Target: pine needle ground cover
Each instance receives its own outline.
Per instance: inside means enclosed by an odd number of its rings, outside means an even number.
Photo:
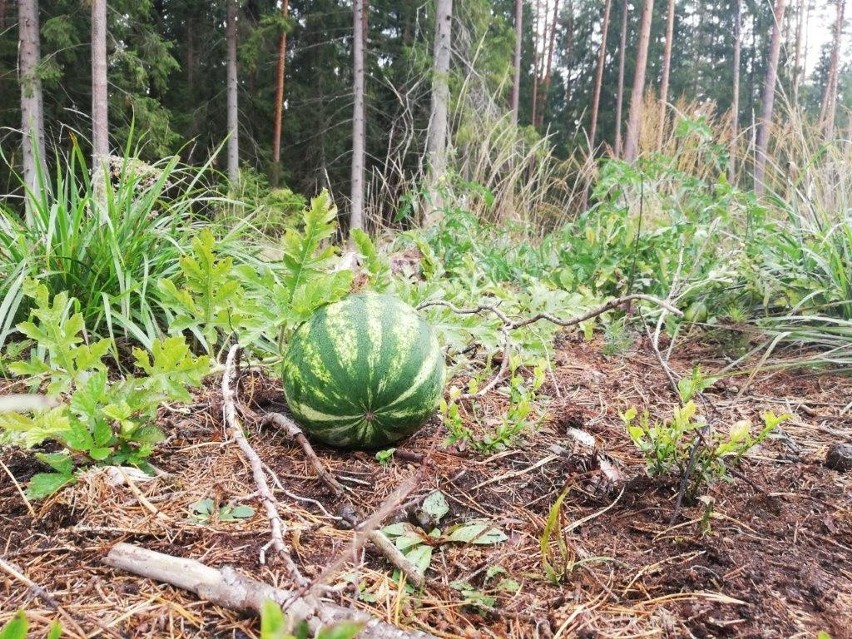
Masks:
[[[852,620],[852,523],[849,518],[851,478],[822,464],[827,445],[849,439],[849,415],[843,412],[852,388],[851,378],[790,373],[759,375],[740,398],[736,384],[719,383],[705,394],[716,415],[730,424],[771,409],[797,415],[739,468],[745,479],[713,484],[703,500],[684,507],[676,523],[671,523],[678,482],[653,480],[644,475],[644,460],[626,434],[620,415],[630,406],[648,407],[661,420],[678,402],[647,343],[641,340],[616,357],[601,354],[602,342],[567,338],[558,345],[544,389],[552,398],[545,421],[519,445],[487,456],[444,444],[447,434],[436,419],[400,446],[384,466],[371,453],[317,448],[322,460],[366,512],[428,462],[428,477],[412,497],[423,497],[439,489],[450,506],[440,528],[477,520],[488,521],[507,535],[505,541],[489,545],[445,543],[435,547],[423,591],[412,591],[370,547],[339,575],[339,600],[395,623],[446,637],[640,636],[644,634],[751,637],[813,636],[816,628],[842,638]],[[273,585],[284,578],[280,565],[259,565],[259,552],[268,540],[268,523],[260,512],[244,519],[221,516],[226,509],[255,504],[251,475],[233,444],[223,442],[221,394],[212,386],[196,393],[190,404],[163,408],[157,423],[171,435],[150,459],[164,474],[152,480],[117,484],[104,472],[93,468],[71,487],[29,509],[6,472],[0,486],[0,527],[4,560],[51,593],[52,604],[5,571],[0,579],[0,621],[6,622],[18,608],[26,608],[35,636],[43,635],[59,604],[91,636],[180,637],[258,637],[257,620],[203,602],[180,590],[110,570],[100,562],[113,543],[126,541],[178,556],[201,558],[210,566],[229,565]],[[317,478],[298,447],[277,432],[248,423],[247,431],[256,449],[282,484],[273,491],[285,508],[292,554],[307,576],[315,576],[348,545],[352,532],[339,525],[337,501]],[[239,379],[239,394],[253,410],[281,410],[281,385],[253,372]],[[0,460],[21,483],[41,468],[20,451],[7,447]],[[613,486],[601,472],[594,451],[569,433],[585,431],[626,481]],[[671,368],[687,377],[696,358],[706,362],[711,352],[694,347],[672,359]],[[200,520],[192,506],[207,498],[216,504],[214,517]],[[541,542],[558,498],[564,494],[545,551]],[[508,400],[496,392],[483,400],[497,409]],[[462,418],[471,429],[483,428],[463,409]],[[543,556],[553,571],[546,577]]]
[[[850,443],[848,339],[826,353],[814,339],[789,343],[765,334],[752,316],[805,311],[804,301],[765,277],[745,278],[739,241],[708,243],[707,220],[645,228],[614,200],[536,243],[508,223],[496,238],[466,210],[450,210],[439,228],[399,235],[384,253],[365,234],[353,233],[361,266],[343,267],[334,238],[336,213],[327,196],[315,198],[269,256],[231,255],[209,227],[194,235],[172,268],[146,288],[163,324],[151,323],[152,340],[139,330],[130,360],[108,332],[94,333],[67,292],[48,293],[46,279],[22,283],[33,306],[4,351],[3,396],[34,388],[59,394],[62,403],[36,424],[7,416],[0,466],[0,625],[24,609],[36,637],[58,619],[69,636],[264,637],[257,618],[206,602],[186,591],[106,566],[102,559],[120,542],[237,571],[267,584],[290,587],[287,567],[270,555],[270,523],[250,464],[237,447],[222,378],[222,355],[240,341],[246,357],[232,379],[241,421],[237,430],[254,448],[280,513],[289,557],[305,578],[326,580],[329,599],[406,629],[439,637],[812,636],[844,637],[852,618],[852,530],[849,473],[825,463],[830,447]],[[450,370],[438,414],[414,435],[376,453],[315,446],[319,464],[338,485],[333,489],[284,429],[267,426],[261,416],[285,411],[280,369],[282,348],[318,308],[365,288],[394,296],[419,309],[437,333]],[[404,484],[414,489],[376,528],[426,577],[423,587],[414,587],[369,543],[352,552],[351,507],[369,516]],[[692,310],[690,322],[645,303],[654,294]],[[148,471],[109,469],[109,459]],[[583,317],[565,331],[552,320]],[[772,284],[768,295],[755,295],[754,283]],[[645,299],[617,298],[640,290]]]

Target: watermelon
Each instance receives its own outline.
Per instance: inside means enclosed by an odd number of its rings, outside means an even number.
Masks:
[[[434,412],[442,395],[445,373],[443,355],[433,331],[415,310],[395,297],[366,292],[351,295],[343,300],[323,307],[294,333],[284,359],[283,370],[284,391],[290,411],[309,436],[332,446],[350,448],[374,448],[385,447],[417,430]]]

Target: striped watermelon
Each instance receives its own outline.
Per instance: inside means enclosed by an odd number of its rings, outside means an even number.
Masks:
[[[291,411],[306,432],[322,442],[338,447],[367,448],[384,447],[416,431],[434,412],[442,393],[445,374],[443,356],[433,331],[414,309],[394,297],[372,293],[358,293],[336,303],[323,307],[294,333],[284,360],[283,371],[284,391]]]

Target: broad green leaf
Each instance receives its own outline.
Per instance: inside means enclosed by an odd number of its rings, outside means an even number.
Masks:
[[[0,630],[0,639],[26,639],[28,627],[28,623],[23,610],[17,612],[15,616]]]
[[[54,621],[49,628],[48,633],[46,636],[46,639],[60,639],[62,632],[62,626],[58,621]]]
[[[403,535],[409,531],[408,524],[402,522],[400,523],[391,524],[382,528],[382,532],[387,536],[391,538]]]
[[[214,500],[211,498],[206,498],[192,503],[189,507],[191,511],[200,515],[211,515],[214,507]]]
[[[44,498],[53,494],[65,486],[76,481],[75,477],[71,474],[59,473],[38,473],[31,478],[26,491],[26,495],[30,499],[36,500]]]
[[[487,545],[499,543],[508,539],[505,533],[490,524],[482,522],[460,524],[450,529],[445,537],[448,541]]]
[[[407,559],[415,565],[421,573],[425,573],[428,569],[431,563],[432,554],[433,550],[431,546],[423,544],[415,546],[407,552],[403,551]]]
[[[131,441],[139,443],[155,444],[165,440],[166,438],[165,434],[160,428],[153,424],[143,424],[134,430],[130,436]]]
[[[271,600],[267,599],[263,603],[261,611],[261,639],[286,639],[287,635],[286,632],[287,626],[285,617],[279,605]]]
[[[62,443],[70,449],[78,451],[88,451],[95,446],[91,433],[85,424],[76,419],[69,420],[69,428],[62,436]]]
[[[354,639],[364,627],[365,623],[350,621],[342,621],[331,627],[324,627],[316,634],[316,639]]]
[[[222,508],[222,519],[228,519],[232,520],[241,519],[247,519],[254,516],[254,509],[250,506],[235,506],[232,508]],[[227,517],[223,516],[227,513]]]
[[[51,468],[59,473],[69,475],[73,472],[74,464],[72,457],[68,453],[62,452],[57,453],[38,453],[35,455],[38,460],[50,466]]]
[[[191,396],[186,389],[187,386],[198,386],[209,371],[211,361],[206,356],[194,357],[182,336],[175,336],[164,339],[156,340],[152,345],[151,353],[138,348],[132,350],[137,365],[149,376],[141,381],[148,390],[160,393],[171,401],[191,401]]]

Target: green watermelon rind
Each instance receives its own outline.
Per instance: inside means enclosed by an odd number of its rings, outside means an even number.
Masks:
[[[346,448],[378,448],[385,447],[415,432],[435,411],[443,392],[445,371],[443,355],[433,330],[412,308],[395,297],[368,292],[354,294],[339,302],[323,307],[294,333],[285,356],[282,372],[287,403],[296,420],[310,436],[329,445]]]

